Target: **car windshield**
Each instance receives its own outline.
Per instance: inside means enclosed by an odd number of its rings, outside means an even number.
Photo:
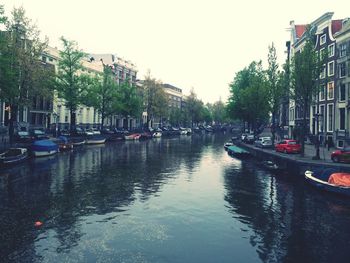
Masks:
[[[288,144],[291,145],[296,145],[296,142],[294,141],[289,141]]]
[[[34,130],[34,134],[39,135],[45,134],[43,131],[39,130]]]
[[[29,133],[25,131],[19,131],[18,134],[20,136],[25,136],[29,135]]]

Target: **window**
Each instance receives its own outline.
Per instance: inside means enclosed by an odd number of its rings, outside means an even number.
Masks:
[[[341,78],[346,76],[346,66],[345,62],[343,62],[339,64],[339,77]]]
[[[323,132],[324,130],[324,124],[325,114],[324,116],[325,112],[325,107],[324,105],[320,105],[320,110],[319,114],[320,112],[319,125],[319,132]]]
[[[49,57],[49,61],[52,62],[53,62],[53,58]]]
[[[332,132],[333,130],[333,104],[329,104],[328,107],[328,112],[327,117],[328,115],[327,124],[328,124],[327,126],[327,130],[328,132]]]
[[[320,45],[322,45],[326,43],[326,34],[325,34],[321,36],[320,39]]]
[[[334,56],[335,50],[335,44],[334,43],[328,46],[328,56],[330,57]]]
[[[46,56],[42,56],[42,61],[45,62],[47,61],[47,57]]]
[[[334,82],[330,82],[328,83],[327,98],[329,99],[333,99],[334,97]]]
[[[323,49],[320,49],[320,58],[322,61],[325,57],[325,48],[321,48]]]
[[[345,108],[339,108],[339,130],[345,130]]]
[[[321,70],[320,77],[320,79],[324,79],[326,75],[326,66],[324,65]]]
[[[340,84],[339,89],[339,101],[345,101],[346,97],[346,93],[345,84],[341,83],[343,84]]]
[[[325,99],[325,84],[321,84],[320,87],[320,96],[319,94],[320,101],[326,100]]]
[[[340,44],[340,48],[339,52],[340,50],[339,57],[343,57],[346,56],[347,50],[346,51],[347,47],[346,49],[346,43],[342,43],[344,44]]]
[[[328,76],[333,76],[334,74],[334,61],[332,61],[328,63]]]

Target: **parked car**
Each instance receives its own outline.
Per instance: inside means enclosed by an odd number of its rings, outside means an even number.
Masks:
[[[350,147],[346,147],[346,148],[339,150],[333,151],[331,155],[331,157],[332,161],[337,163],[340,162],[350,162]]]
[[[271,137],[259,137],[254,143],[254,144],[256,147],[267,148],[272,147],[272,142]]]
[[[248,144],[253,144],[255,140],[255,138],[254,134],[248,134],[244,137],[243,142],[244,142]]]
[[[294,140],[282,140],[282,141],[276,144],[275,147],[276,152],[293,153],[300,153],[301,151],[301,145],[296,142],[298,141]]]

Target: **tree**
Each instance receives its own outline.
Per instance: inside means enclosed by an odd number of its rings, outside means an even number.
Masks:
[[[257,62],[253,62],[246,68],[237,73],[233,81],[230,85],[230,91],[231,95],[227,106],[227,110],[232,119],[238,119],[244,122],[247,122],[249,127],[256,133],[260,125],[264,123],[268,119],[269,115],[268,93],[265,74],[262,68],[261,61]]]
[[[283,82],[283,74],[278,69],[276,50],[273,43],[269,48],[268,58],[267,81],[267,85],[269,96],[269,102],[272,115],[272,130],[271,128],[272,136],[272,143],[274,144],[275,139],[276,125],[276,116],[277,116],[282,97],[285,93]]]
[[[83,100],[85,105],[93,107],[100,113],[101,117],[101,125],[100,129],[102,130],[104,126],[104,120],[109,117],[116,113],[117,93],[117,84],[114,77],[111,67],[107,66],[108,65],[103,65],[103,75],[101,76],[97,75],[91,79],[90,79],[88,87],[86,96]]]
[[[149,72],[143,83],[143,96],[147,114],[147,127],[151,126],[150,125],[150,121],[156,117],[162,118],[167,115],[168,111],[168,99],[166,93],[162,87],[162,83],[151,77]]]
[[[323,58],[320,59],[315,51],[314,46],[314,41],[313,37],[314,35],[310,29],[306,30],[305,44],[302,50],[296,52],[292,60],[291,71],[291,83],[292,87],[291,92],[291,96],[294,100],[297,106],[299,107],[302,114],[302,124],[300,134],[300,139],[302,147],[301,155],[304,155],[305,139],[306,134],[307,136],[307,118],[312,101],[318,92],[319,88],[317,84],[317,80],[320,74],[323,63]]]
[[[3,15],[3,9],[1,6],[0,11],[0,22],[5,24],[5,31],[1,32],[0,51],[0,99],[8,105],[8,110],[10,114],[9,127],[10,142],[12,145],[14,136],[15,126],[17,120],[18,110],[22,107],[30,107],[33,96],[42,95],[50,95],[50,82],[53,78],[53,71],[49,71],[43,65],[41,60],[42,54],[47,46],[47,39],[41,42],[40,33],[36,25],[32,23],[30,19],[25,16],[25,11],[22,7],[13,9],[11,18],[8,21]]]
[[[117,86],[117,94],[115,103],[114,108],[115,106],[115,111],[126,119],[129,117],[139,117],[142,111],[142,98],[138,92],[136,86],[132,85],[128,81],[124,81],[124,82]],[[127,121],[124,125],[124,129],[128,129],[128,126]]]
[[[69,109],[70,113],[70,131],[75,133],[76,127],[76,112],[79,104],[83,102],[86,97],[87,87],[86,81],[90,80],[88,77],[81,74],[82,67],[82,59],[87,55],[77,48],[77,43],[73,41],[70,41],[61,36],[61,40],[63,44],[63,49],[60,53],[60,59],[58,63],[58,68],[56,88],[57,88],[58,94],[59,97],[65,99],[65,106]]]
[[[224,123],[227,119],[227,115],[226,108],[225,104],[220,100],[216,102],[215,101],[212,105],[211,104],[209,109],[210,109],[213,120],[215,123],[220,124]]]

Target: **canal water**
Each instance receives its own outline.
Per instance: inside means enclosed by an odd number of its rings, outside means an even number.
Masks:
[[[46,158],[38,158],[16,167],[0,170],[0,262],[150,262],[154,263],[163,262],[314,262],[349,262],[350,234],[350,199],[323,193],[305,184],[304,180],[296,175],[285,173],[273,174],[261,167],[257,161],[249,160],[242,161],[228,156],[222,147],[231,135],[209,134],[182,137],[154,139],[148,141],[111,143],[100,146],[88,146]],[[38,221],[43,223],[39,228],[33,224]]]

